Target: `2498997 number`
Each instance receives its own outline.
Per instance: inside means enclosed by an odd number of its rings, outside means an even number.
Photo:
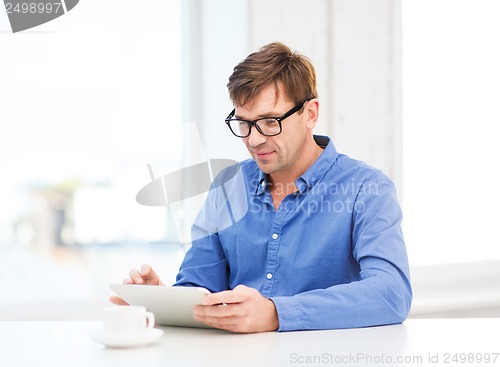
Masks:
[[[7,14],[17,13],[18,14],[46,14],[57,13],[61,10],[62,12],[62,3],[48,3],[25,2],[16,4],[10,3],[5,3],[6,9]]]
[[[486,364],[491,363],[496,364],[499,359],[499,353],[444,353],[444,358],[443,362],[447,364]]]

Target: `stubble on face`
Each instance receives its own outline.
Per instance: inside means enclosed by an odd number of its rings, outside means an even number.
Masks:
[[[290,149],[286,149],[288,146],[284,146],[285,149],[281,150],[279,145],[268,139],[262,146],[253,147],[247,146],[247,148],[262,172],[266,174],[271,174],[285,171],[289,167],[293,166],[300,156],[300,149],[296,149],[295,152]]]
[[[267,174],[271,174],[284,171],[295,163],[299,158],[300,147],[305,141],[305,135],[302,139],[296,134],[300,132],[295,130],[293,135],[287,134],[284,127],[281,134],[273,137],[268,137],[261,135],[253,126],[251,135],[243,140],[247,149],[263,173]],[[286,111],[291,108],[293,103],[284,98],[285,94],[281,92],[277,100],[275,86],[271,86],[261,91],[253,101],[247,106],[240,107],[236,110],[240,116],[245,119],[251,120],[267,116],[273,117],[282,115]],[[294,115],[287,118],[285,122],[288,125],[292,125],[297,116]]]

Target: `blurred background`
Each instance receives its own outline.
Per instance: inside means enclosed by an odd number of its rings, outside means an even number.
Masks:
[[[142,206],[135,201],[136,194],[155,177],[211,159],[225,158],[239,160],[249,157],[242,143],[231,135],[223,121],[232,108],[225,86],[234,66],[249,53],[270,42],[280,41],[311,58],[316,68],[321,109],[317,133],[331,136],[338,150],[381,169],[395,181],[404,214],[403,226],[416,295],[411,317],[500,317],[500,242],[497,229],[499,195],[495,192],[499,176],[494,157],[499,157],[500,93],[499,2],[494,0],[198,0],[84,0],[65,16],[30,30],[12,34],[6,13],[0,11],[0,320],[96,318],[110,294],[108,284],[122,281],[131,269],[150,262],[166,283],[172,283],[188,244],[183,239],[196,206],[204,197],[178,207]]]

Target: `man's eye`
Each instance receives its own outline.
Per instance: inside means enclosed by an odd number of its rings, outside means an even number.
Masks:
[[[272,118],[268,119],[265,119],[261,120],[261,123],[265,124],[267,126],[273,126],[278,124],[278,121],[276,119]]]

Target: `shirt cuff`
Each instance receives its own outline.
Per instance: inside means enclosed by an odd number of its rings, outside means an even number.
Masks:
[[[276,308],[279,323],[279,327],[277,331],[284,331],[305,330],[303,323],[303,311],[298,304],[298,300],[291,296],[287,297],[270,297]]]

